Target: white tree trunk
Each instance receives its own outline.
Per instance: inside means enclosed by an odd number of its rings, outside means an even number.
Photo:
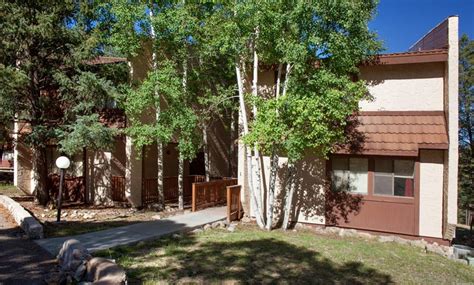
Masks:
[[[271,156],[271,165],[269,182],[269,186],[267,196],[267,216],[266,227],[267,231],[272,229],[273,219],[274,197],[276,185],[276,180],[277,172],[279,168],[279,157],[274,146],[273,145]],[[275,97],[278,99],[280,95],[280,88],[282,69],[282,65],[280,62],[278,68]],[[278,114],[278,110],[276,110],[277,116]]]
[[[282,227],[285,230],[287,230],[289,225],[291,211],[293,200],[292,202],[295,188],[295,166],[293,163],[289,163],[288,166],[288,177],[285,201],[284,216]]]
[[[255,185],[255,191],[257,207],[259,214],[262,218],[262,223],[265,224],[263,217],[263,197],[261,191],[261,157],[258,148],[257,143],[254,146],[254,160],[255,165],[254,169]],[[259,61],[257,51],[254,43],[253,52],[253,75],[252,90],[252,94],[254,97],[258,97],[258,67]],[[253,109],[254,121],[257,116],[257,108],[255,104],[253,104]],[[256,30],[256,36],[258,39],[258,27]]]
[[[179,155],[178,170],[178,206],[180,210],[183,210],[184,208],[184,160],[182,156],[183,155]]]
[[[202,127],[203,145],[204,158],[205,174],[205,179],[207,182],[210,181],[210,168],[208,146],[208,139],[207,128],[204,124]]]
[[[271,166],[270,173],[269,186],[267,196],[267,216],[266,227],[267,231],[272,229],[273,221],[274,195],[276,186],[276,180],[277,172],[279,165],[279,158],[277,154],[276,153],[275,149],[272,149],[271,160]]]
[[[157,185],[158,197],[161,205],[164,209],[165,203],[164,199],[163,176],[163,148],[162,144],[158,138],[157,141]],[[156,51],[154,47],[154,43],[156,36],[155,31],[153,25],[150,25],[150,32],[153,43],[152,62],[152,68],[155,73],[157,70],[157,55]],[[157,125],[160,117],[161,105],[161,98],[158,91],[158,86],[155,86],[155,95],[154,93],[155,99],[155,118]],[[149,7],[149,17],[151,23],[154,16],[153,7]]]
[[[247,159],[247,166],[248,188],[251,200],[251,206],[255,213],[257,223],[259,227],[264,228],[264,226],[261,215],[260,209],[258,209],[257,200],[253,187],[253,178],[252,155],[250,147],[247,146],[245,147]],[[238,60],[236,60],[236,74],[238,86],[239,100],[240,109],[244,135],[249,134],[247,115],[246,107],[244,97],[244,91],[242,75],[241,70],[241,65],[242,63]]]
[[[285,82],[284,80],[282,95],[284,96],[286,95],[288,82],[289,77],[291,70],[292,67],[290,63],[287,63],[285,77]]]

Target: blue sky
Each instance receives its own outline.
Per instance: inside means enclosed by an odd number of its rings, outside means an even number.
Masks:
[[[474,0],[380,0],[376,17],[369,25],[370,29],[377,32],[380,39],[384,42],[385,52],[400,52],[408,50],[408,48],[431,29],[450,15],[459,15],[459,31],[460,37],[464,32],[468,35],[470,39],[474,39]]]

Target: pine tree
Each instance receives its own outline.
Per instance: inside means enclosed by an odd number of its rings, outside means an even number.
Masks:
[[[474,41],[469,39],[467,35],[463,35],[460,40],[459,71],[459,157],[459,203],[461,208],[465,209],[474,204],[474,118]],[[463,214],[462,210],[459,214]]]
[[[95,32],[94,28],[101,16],[92,4],[75,1],[1,1],[0,6],[0,36],[2,40],[0,44],[0,112],[3,119],[11,122],[15,120],[28,125],[31,131],[21,136],[21,141],[31,147],[34,178],[36,180],[34,192],[40,205],[46,205],[50,198],[46,183],[48,175],[46,148],[49,143],[57,143],[63,153],[71,155],[80,151],[85,147],[102,148],[113,140],[114,131],[100,123],[98,111],[108,103],[117,93],[114,82],[100,76],[100,68],[89,65],[88,61],[98,56],[103,50],[100,34]]]

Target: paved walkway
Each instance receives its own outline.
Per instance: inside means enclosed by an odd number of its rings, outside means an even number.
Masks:
[[[27,239],[22,238],[24,233],[16,224],[6,209],[0,206],[0,284],[43,284],[43,275],[49,271],[55,264],[55,258],[32,241]]]
[[[106,230],[88,233],[75,236],[44,239],[34,241],[39,245],[55,256],[65,240],[73,238],[78,240],[91,252],[123,245],[132,244],[141,241],[155,239],[161,236],[183,231],[190,230],[194,228],[200,227],[206,224],[222,220],[226,218],[226,207],[215,207],[199,211],[175,216],[164,219],[129,225]]]

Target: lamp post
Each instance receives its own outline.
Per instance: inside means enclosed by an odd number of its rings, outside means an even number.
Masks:
[[[70,165],[70,161],[67,157],[63,156],[61,156],[56,159],[56,165],[60,170],[60,180],[59,191],[57,201],[57,222],[60,222],[61,212],[62,189],[63,188],[64,176],[65,169],[67,169]]]

